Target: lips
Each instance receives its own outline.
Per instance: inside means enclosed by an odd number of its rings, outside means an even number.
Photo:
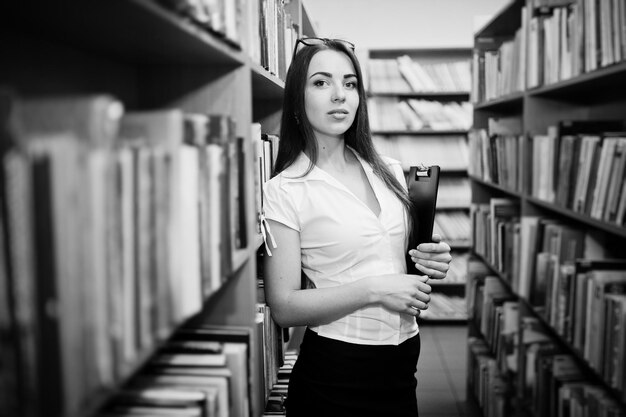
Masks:
[[[347,115],[349,112],[347,110],[341,109],[336,109],[328,112],[329,115]]]

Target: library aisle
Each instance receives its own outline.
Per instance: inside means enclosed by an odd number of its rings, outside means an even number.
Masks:
[[[481,415],[479,411],[466,402],[467,348],[467,324],[422,324],[420,328],[421,340],[421,351],[416,375],[418,381],[417,394],[420,417],[472,417]]]

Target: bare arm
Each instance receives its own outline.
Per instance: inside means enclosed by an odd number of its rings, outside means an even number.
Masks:
[[[380,304],[391,310],[417,315],[419,309],[426,309],[429,301],[430,286],[426,283],[427,277],[399,274],[367,277],[357,281],[330,288],[301,289],[301,256],[299,232],[273,220],[268,220],[278,247],[272,251],[272,256],[266,256],[264,268],[266,296],[276,322],[283,327],[309,325],[313,326],[331,322],[366,306]]]

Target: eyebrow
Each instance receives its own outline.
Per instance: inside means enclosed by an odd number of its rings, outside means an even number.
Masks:
[[[331,74],[327,72],[317,72],[313,74],[308,78],[311,78],[317,75],[320,75],[325,76],[329,78],[332,78],[332,74]],[[357,78],[356,74],[347,74],[342,77],[345,79],[355,77],[353,78]]]

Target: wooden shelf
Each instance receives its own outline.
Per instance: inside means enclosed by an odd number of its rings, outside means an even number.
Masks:
[[[467,282],[447,282],[444,280],[446,279],[442,280],[431,279],[430,281],[429,279],[429,284],[432,288],[451,287],[457,288],[458,287],[465,287],[466,283]]]
[[[524,99],[524,92],[515,92],[501,97],[484,102],[478,103],[474,103],[474,109],[477,110],[506,111],[521,111],[523,105]]]
[[[129,63],[160,64],[174,65],[179,64],[237,66],[242,65],[246,59],[241,51],[221,38],[178,16],[150,0],[102,1],[87,0],[83,1],[69,1],[65,8],[51,2],[44,2],[34,7],[18,2],[10,2],[9,10],[4,16],[11,16],[10,22],[0,17],[0,21],[4,24],[3,30],[17,26],[17,30],[30,37],[63,44],[125,61]]]
[[[449,317],[443,316],[423,317],[419,316],[418,322],[420,325],[429,324],[466,324],[468,319],[467,316],[463,317]]]
[[[284,81],[279,78],[258,64],[251,62],[252,89],[253,99],[271,100],[278,101],[282,104],[284,85]]]
[[[490,100],[473,104],[475,128],[488,128],[490,119],[507,118],[518,121],[522,131],[513,130],[522,137],[522,147],[517,156],[523,174],[533,169],[531,136],[545,134],[550,126],[557,126],[561,121],[572,120],[590,121],[594,120],[623,119],[626,108],[626,61],[617,63],[550,84],[509,94]],[[614,253],[613,257],[624,258],[623,251],[613,249],[626,243],[626,227],[606,222],[534,197],[527,191],[512,190],[470,175],[474,203],[486,203],[493,197],[504,197],[519,202],[520,216],[536,216],[559,219],[569,223],[577,223],[577,227],[592,237],[595,244],[602,246],[607,253]],[[474,50],[478,52],[496,48],[503,42],[513,40],[525,17],[534,16],[535,10],[527,10],[533,4],[524,0],[509,0],[499,12],[482,28],[474,35]],[[626,402],[589,364],[580,353],[570,346],[529,302],[514,291],[509,274],[501,273],[482,256],[474,253],[518,300],[522,308],[528,315],[538,318],[552,338],[565,347],[564,351],[573,354],[584,373],[592,376],[591,380],[606,389],[624,409]],[[559,0],[547,7],[562,6],[569,2]],[[597,45],[598,51],[585,51],[589,57],[600,52],[601,47]],[[526,413],[516,406],[515,415],[522,416]],[[515,396],[518,400],[523,394],[518,386]],[[540,55],[536,61],[540,67],[545,63]],[[522,229],[521,241],[525,241],[527,230]],[[523,74],[530,68],[519,68]],[[527,56],[526,65],[533,58]],[[479,80],[485,74],[476,74]],[[535,23],[528,21],[529,28]],[[522,17],[523,11],[529,15]],[[583,17],[588,20],[588,13]]]
[[[602,91],[602,99],[607,100],[612,94],[623,97],[623,92],[626,91],[626,62],[620,62],[586,73],[584,73],[573,78],[533,89],[528,92],[529,97],[540,97],[559,98],[574,101],[586,101],[593,100],[596,91]]]
[[[403,130],[376,130],[372,131],[372,135],[391,136],[452,136],[465,135],[469,132],[466,130],[442,130],[424,129],[419,131]]]
[[[470,175],[470,180],[478,184],[491,188],[507,195],[513,198],[521,199],[525,197],[522,193],[500,186],[500,185],[485,181],[477,177]]]
[[[406,92],[372,91],[367,93],[369,97],[395,97],[405,99],[411,99],[411,98],[446,102],[447,101],[468,101],[470,96],[470,92],[459,91],[455,91],[413,92]]]
[[[603,230],[603,231],[617,236],[626,238],[626,227],[613,224],[596,219],[584,214],[578,213],[569,209],[561,207],[555,204],[532,197],[525,197],[530,203],[579,222],[590,226],[593,228]]]
[[[510,0],[501,8],[499,12],[495,13],[492,19],[488,22],[474,34],[475,38],[510,37],[512,32],[521,26],[521,9],[525,2],[524,0]]]

